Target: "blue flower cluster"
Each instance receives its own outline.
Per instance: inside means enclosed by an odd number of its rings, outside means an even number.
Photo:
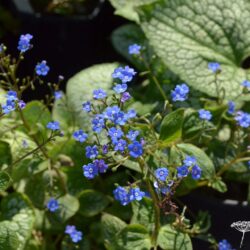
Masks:
[[[128,48],[128,53],[132,55],[139,55],[141,51],[142,46],[141,48],[141,46],[137,44],[132,44],[134,45],[130,45]]]
[[[145,192],[141,191],[139,187],[131,187],[127,188],[119,186],[113,191],[114,197],[115,199],[120,202],[120,204],[124,206],[135,200],[140,201],[145,196]]]
[[[199,114],[199,118],[203,120],[207,120],[208,121],[212,119],[212,115],[210,111],[204,109],[200,109],[198,112]]]
[[[34,37],[33,36],[29,34],[24,34],[26,35],[21,35],[19,39],[18,45],[17,47],[19,51],[23,53],[30,49],[33,46],[30,44],[30,40]]]
[[[99,159],[97,159],[92,162],[94,163],[90,163],[88,164],[83,166],[83,173],[85,177],[89,179],[93,179],[94,177],[98,175],[98,173],[105,173],[107,171],[108,167],[108,166],[103,159],[97,160]]]
[[[47,128],[53,131],[57,131],[60,130],[60,123],[57,121],[51,121],[53,122],[50,122],[47,124]]]
[[[72,242],[77,243],[82,240],[83,235],[81,231],[76,230],[76,227],[73,225],[67,225],[65,231],[65,233],[69,235],[72,241]]]
[[[186,157],[183,162],[183,166],[177,167],[177,177],[180,178],[186,177],[190,172],[191,174],[193,179],[196,180],[200,179],[201,177],[202,170],[201,169],[197,164],[197,161],[195,157],[191,156],[186,156]]]
[[[41,61],[43,62],[37,64],[35,68],[36,74],[39,76],[46,76],[48,73],[50,69],[45,60]]]
[[[117,68],[112,75],[112,77],[116,79],[116,78],[121,80],[122,83],[126,83],[132,81],[133,77],[137,74],[136,73],[133,68],[128,67],[130,66],[125,66],[124,68],[120,67]]]
[[[171,91],[171,95],[172,99],[174,102],[179,101],[184,101],[188,98],[189,88],[184,82],[183,84],[179,85],[176,86],[174,90]]]
[[[80,129],[80,130],[74,132],[73,134],[73,138],[77,141],[81,142],[81,143],[85,142],[88,137],[88,136],[84,131]]]
[[[17,96],[17,92],[11,90],[7,92],[6,97],[6,103],[1,105],[2,107],[2,111],[4,114],[8,114],[16,109],[16,107],[19,107],[21,109],[25,108],[26,105],[24,101],[23,100],[19,100]]]
[[[244,128],[248,128],[250,125],[250,114],[242,111],[238,111],[235,116],[235,120],[236,120],[238,125]]]
[[[54,212],[59,209],[59,204],[57,200],[53,198],[50,198],[50,199],[47,204],[47,208],[50,212]]]
[[[231,244],[225,239],[224,239],[220,241],[218,245],[218,250],[234,250]]]

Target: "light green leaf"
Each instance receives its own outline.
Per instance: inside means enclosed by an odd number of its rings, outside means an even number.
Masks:
[[[180,149],[183,154],[184,152],[183,156],[188,155],[193,156],[196,158],[198,166],[202,169],[202,177],[208,179],[209,179],[215,175],[215,170],[213,162],[211,160],[203,150],[191,144],[187,144],[183,143],[182,144],[178,144],[176,145],[178,149]]]
[[[34,212],[31,206],[30,202],[27,197],[22,194],[14,193],[9,195],[3,199],[1,204],[2,218],[4,221],[0,223],[0,249],[17,250],[21,250],[25,249],[26,241],[30,238],[34,224]],[[12,241],[11,237],[14,241],[14,246],[10,245],[10,241]],[[17,244],[15,242],[17,238],[18,244],[17,242],[18,247],[13,247]],[[5,232],[5,237],[1,234]],[[6,226],[8,228],[1,229]]]
[[[0,191],[3,191],[8,188],[9,184],[10,184],[11,180],[10,176],[5,172],[4,171],[0,171]]]
[[[84,216],[89,217],[94,216],[101,212],[102,210],[106,208],[109,203],[109,201],[107,197],[103,194],[99,192],[92,190],[86,190],[82,192],[81,192],[79,196],[80,207],[79,212],[81,214]]]
[[[181,138],[182,134],[182,127],[184,116],[184,110],[182,109],[177,109],[177,110],[165,116],[161,124],[160,133],[160,139],[164,141],[165,144],[176,142],[177,140]]]
[[[8,143],[3,141],[0,141],[0,167],[4,164],[10,165],[12,161],[12,158],[11,151],[10,147]]]
[[[227,191],[227,188],[226,183],[221,180],[221,177],[219,177],[211,179],[209,184],[210,184],[212,188],[222,193],[223,193]]]
[[[157,0],[135,0],[137,1],[129,0],[110,0],[110,1],[114,8],[116,8],[115,14],[119,15],[132,21],[139,22],[139,17],[136,11],[135,10],[136,7],[146,4],[152,3],[156,1]]]
[[[169,225],[164,225],[166,226],[161,227],[159,233],[157,241],[158,245],[164,250],[193,250],[192,245],[190,237],[188,235],[177,231]]]
[[[91,100],[92,96],[93,90],[100,88],[107,90],[111,88],[112,84],[112,78],[111,76],[114,70],[114,69],[118,67],[118,63],[108,63],[96,65],[81,71],[74,76],[68,81],[67,86],[66,93],[68,104],[69,109],[73,112],[74,118],[77,124],[82,127],[86,128],[88,125],[89,117],[82,109],[82,103]]]
[[[192,87],[211,96],[217,96],[216,87],[214,83],[215,76],[208,68],[208,62],[215,61],[221,63],[222,73],[218,75],[218,85],[226,90],[225,95],[226,99],[232,99],[239,95],[242,91],[241,82],[246,79],[250,79],[249,70],[243,69],[242,65],[244,61],[250,54],[250,19],[248,18],[250,14],[250,5],[249,1],[243,0],[236,1],[232,0],[223,1],[211,0],[161,0],[154,4],[141,7],[140,11],[141,25],[146,35],[157,54],[173,72],[177,74]]]

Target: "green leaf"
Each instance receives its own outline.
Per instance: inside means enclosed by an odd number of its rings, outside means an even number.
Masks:
[[[115,240],[118,234],[126,227],[126,223],[119,219],[118,217],[108,214],[105,213],[102,217],[101,222],[102,220],[102,225],[104,237],[105,245],[107,249],[109,249],[108,245],[112,245],[112,244]]]
[[[98,214],[106,208],[109,203],[109,201],[107,197],[103,194],[99,192],[92,190],[84,190],[79,196],[80,207],[79,212],[81,214],[84,216],[89,217],[94,216]]]
[[[178,75],[192,87],[202,92],[211,96],[217,96],[216,87],[214,83],[215,75],[208,68],[208,62],[220,62],[222,71],[218,76],[218,86],[225,89],[225,99],[232,99],[241,94],[242,88],[240,85],[243,80],[250,79],[249,70],[243,69],[242,65],[244,61],[250,54],[250,40],[249,31],[250,22],[249,18],[250,12],[250,5],[249,1],[243,0],[234,1],[234,0],[221,1],[213,0],[161,0],[156,3],[141,7],[140,12],[141,25],[145,33],[156,53],[172,71]]]
[[[0,249],[17,250],[21,250],[25,249],[26,241],[30,238],[34,224],[34,212],[31,206],[30,202],[27,197],[22,194],[14,193],[9,195],[3,199],[1,204],[2,218],[4,221],[0,223]],[[9,242],[13,240],[13,244]],[[14,247],[17,243],[18,247]],[[17,238],[18,243],[15,242]],[[5,234],[5,236],[2,235]]]
[[[74,76],[68,81],[66,90],[66,94],[68,102],[68,105],[74,116],[74,118],[77,124],[82,127],[88,127],[89,115],[82,111],[82,103],[92,99],[93,90],[100,88],[107,90],[111,88],[112,84],[112,78],[111,76],[114,70],[114,69],[118,67],[118,63],[108,63],[96,65],[81,71]]]
[[[9,174],[3,171],[0,171],[0,192],[3,191],[8,188],[9,184],[10,184],[11,180],[10,176],[8,175]]]
[[[161,124],[160,131],[160,139],[164,141],[165,144],[173,143],[180,139],[182,135],[182,127],[184,116],[184,109],[177,109],[176,111],[172,112],[166,116],[164,118]]]
[[[133,215],[131,219],[131,224],[140,224],[146,227],[149,231],[150,232],[152,232],[154,228],[154,222],[155,218],[153,204],[152,199],[150,199],[145,197],[142,201],[138,202],[133,202],[132,205]]]
[[[177,231],[169,225],[164,225],[166,226],[161,227],[159,233],[157,241],[158,245],[164,250],[193,250],[192,245],[190,237],[188,235]]]
[[[211,179],[209,183],[213,189],[214,189],[222,193],[226,192],[227,190],[227,188],[226,183],[221,180],[221,177],[219,177]]]
[[[212,178],[215,174],[215,170],[213,162],[211,160],[203,150],[191,144],[187,144],[183,143],[181,144],[177,144],[177,148],[181,150],[184,154],[183,156],[188,155],[193,156],[196,158],[198,166],[202,169],[202,177],[208,179]]]
[[[3,141],[0,141],[0,167],[4,164],[10,165],[12,161],[12,158],[11,151],[10,147],[8,143]]]
[[[136,11],[135,10],[136,7],[146,4],[152,3],[156,1],[157,0],[135,0],[137,1],[129,0],[110,0],[111,3],[116,10],[114,14],[119,15],[132,21],[139,22],[139,17]]]

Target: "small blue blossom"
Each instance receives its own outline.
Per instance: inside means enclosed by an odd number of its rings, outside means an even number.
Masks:
[[[123,83],[124,84],[118,84],[113,87],[113,90],[118,94],[120,94],[126,91],[127,89],[127,84]]]
[[[128,134],[125,136],[131,141],[137,140],[136,139],[140,132],[136,130],[129,130]]]
[[[212,116],[211,112],[207,110],[203,109],[202,109],[198,111],[199,115],[199,118],[203,120],[209,120],[207,121],[211,120]]]
[[[125,206],[125,205],[129,204],[130,201],[128,191],[123,187],[119,186],[113,191],[114,197],[115,199],[121,203],[121,205]]]
[[[90,159],[95,159],[98,155],[98,148],[95,144],[94,146],[90,147],[92,146],[88,146],[85,148],[86,152],[86,157]]]
[[[184,162],[185,166],[190,167],[194,165],[195,163],[196,165],[196,158],[193,156],[186,156],[183,162]]]
[[[54,94],[54,98],[57,100],[61,99],[63,95],[63,92],[61,91],[55,91]]]
[[[113,74],[112,75],[113,78],[117,78],[121,80],[123,82],[121,83],[126,83],[132,81],[134,75],[136,75],[136,73],[133,68],[128,67],[130,66],[125,66],[124,68],[120,67],[116,69],[115,70]]]
[[[83,130],[78,130],[79,131],[75,131],[73,134],[73,138],[77,141],[81,142],[81,143],[85,142],[88,137],[89,136],[85,133],[84,132]]]
[[[11,101],[15,101],[18,100],[17,93],[18,92],[14,91],[11,90],[7,92],[6,96],[7,100]]]
[[[26,107],[26,103],[22,100],[19,100],[18,103],[18,105],[20,109],[24,109]]]
[[[95,178],[96,175],[97,177],[98,173],[98,166],[97,168],[96,164],[90,163],[86,165],[85,165],[81,168],[83,168],[83,174],[87,179],[91,179]]]
[[[212,71],[213,73],[217,73],[220,69],[221,71],[221,67],[219,63],[217,62],[211,62],[209,63],[208,64],[208,69]]]
[[[88,101],[82,104],[83,108],[84,111],[89,112],[91,111],[91,103]]]
[[[136,55],[140,54],[141,46],[137,44],[132,44],[134,45],[130,45],[128,49],[129,54]]]
[[[112,141],[114,142],[118,142],[116,141],[121,138],[124,134],[122,130],[118,128],[118,129],[114,127],[111,127],[108,131],[108,135],[110,136]]]
[[[160,168],[156,169],[154,173],[157,179],[161,181],[166,181],[166,179],[168,175],[169,172],[167,168],[161,167],[163,168]]]
[[[59,204],[57,200],[53,198],[50,198],[50,199],[47,204],[47,208],[50,212],[54,212],[59,209]]]
[[[120,112],[120,108],[116,105],[115,106],[107,107],[103,114],[105,119],[107,119],[111,121],[114,121],[115,119],[115,115],[116,115]]]
[[[128,92],[124,92],[121,97],[121,102],[124,103],[130,99],[131,97],[131,96]]]
[[[238,111],[235,117],[235,121],[236,120],[238,125],[244,128],[248,128],[250,125],[250,114],[240,111]]]
[[[12,111],[14,111],[16,106],[14,101],[7,100],[6,103],[7,104],[2,105],[2,111],[4,114],[8,114]]]
[[[105,126],[105,121],[103,117],[104,116],[99,114],[97,115],[96,115],[92,121],[92,130],[97,133],[100,133],[103,129]]]
[[[174,102],[179,101],[184,101],[188,98],[189,88],[184,82],[183,84],[179,85],[176,86],[174,90],[171,91],[171,95],[172,99]]]
[[[23,139],[22,142],[22,147],[24,148],[28,148],[28,146],[29,146],[27,141]]]
[[[128,145],[128,147],[129,153],[131,157],[136,158],[140,157],[143,153],[143,148],[141,144],[142,143],[137,142],[139,141],[134,141],[133,143]]]
[[[82,240],[82,237],[83,235],[81,231],[76,230],[75,226],[67,225],[65,231],[65,233],[69,235],[71,238],[72,242],[76,243]]]
[[[107,97],[107,93],[102,89],[96,89],[98,90],[94,90],[93,93],[93,98],[99,100],[99,99],[103,99]]]
[[[128,112],[126,114],[127,119],[131,119],[136,117],[137,114],[135,110],[133,109],[132,109],[128,110]]]
[[[248,89],[250,89],[250,81],[246,80],[244,80],[241,84],[242,86]]]
[[[104,144],[106,145],[103,145],[102,149],[102,153],[105,154],[109,153],[108,152],[108,147],[109,149],[108,145]]]
[[[131,201],[135,200],[139,201],[143,199],[142,198],[145,196],[145,192],[141,191],[140,188],[136,187],[137,188],[131,188],[129,191],[129,195],[128,193],[129,197],[130,202]]]
[[[67,225],[65,231],[65,233],[70,235],[72,233],[76,230],[76,227],[73,225]]]
[[[121,139],[114,143],[115,145],[114,150],[117,151],[123,152],[126,148],[127,142],[125,140]]]
[[[235,103],[233,101],[229,101],[228,104],[228,108],[227,112],[231,115],[233,115],[235,111]]]
[[[188,167],[184,165],[185,166],[181,166],[177,168],[177,177],[179,178],[186,177],[188,174]]]
[[[3,51],[4,53],[4,45],[2,43],[0,46],[0,55]]]
[[[47,128],[52,130],[53,131],[60,130],[60,123],[57,121],[53,121],[55,122],[50,122],[47,124]]]
[[[21,35],[19,39],[18,46],[19,47],[17,47],[19,51],[23,53],[30,49],[33,46],[30,44],[30,40],[34,37],[33,36],[29,34],[24,34],[26,35]]]
[[[46,76],[48,73],[50,69],[50,68],[47,64],[47,63],[44,59],[42,62],[37,64],[35,68],[36,74],[40,76]]]
[[[116,114],[114,114],[114,118],[113,122],[117,125],[118,125],[122,126],[126,124],[127,120],[127,117],[124,112],[121,111]]]
[[[231,245],[227,240],[224,239],[220,241],[218,245],[218,250],[233,250],[232,246]]]
[[[193,166],[193,167],[191,171],[192,178],[195,180],[197,180],[201,178],[201,172],[202,172],[201,168],[197,165]]]
[[[97,168],[99,173],[105,173],[107,171],[108,167],[108,166],[103,159],[99,159],[101,160],[94,160],[93,164],[94,162],[94,164]]]

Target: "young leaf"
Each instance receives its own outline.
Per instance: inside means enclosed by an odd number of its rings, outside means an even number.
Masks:
[[[10,176],[5,172],[4,171],[0,171],[0,191],[3,191],[8,188],[9,184],[10,184],[11,180]]]

